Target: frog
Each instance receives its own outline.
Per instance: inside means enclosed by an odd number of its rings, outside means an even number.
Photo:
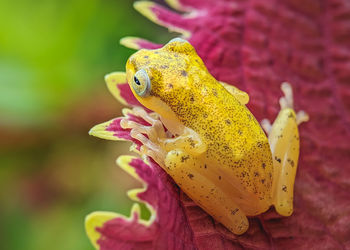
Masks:
[[[142,49],[131,55],[126,64],[126,78],[132,92],[138,101],[151,112],[137,106],[133,110],[134,114],[144,119],[149,126],[125,119],[120,122],[123,129],[131,129],[131,136],[143,143],[140,152],[144,157],[153,159],[195,203],[235,235],[245,234],[249,227],[248,217],[258,216],[274,206],[280,216],[290,216],[293,212],[293,193],[299,155],[299,137],[298,126],[309,119],[305,111],[295,112],[293,106],[293,93],[290,83],[282,83],[281,88],[284,94],[280,100],[281,110],[272,125],[266,118],[260,124],[247,107],[249,95],[235,86],[216,80],[210,73],[193,46],[187,41],[181,38],[174,38],[162,47],[157,49]]]

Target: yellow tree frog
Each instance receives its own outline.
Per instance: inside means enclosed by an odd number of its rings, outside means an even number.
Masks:
[[[152,125],[144,126],[125,119],[121,124],[125,128],[132,129],[131,135],[143,143],[141,150],[143,154],[152,158],[169,174],[181,189],[203,209],[233,233],[240,234],[245,233],[249,226],[247,216],[255,216],[264,212],[273,204],[278,213],[284,216],[290,216],[293,210],[293,189],[299,154],[299,144],[298,123],[308,120],[305,112],[295,113],[293,109],[292,89],[288,83],[281,84],[285,96],[280,99],[281,111],[272,126],[265,120],[263,124],[269,134],[268,139],[260,125],[245,105],[249,99],[247,94],[234,87],[218,81],[211,75],[191,44],[183,39],[175,38],[160,49],[150,50],[141,49],[128,59],[126,66],[127,80],[133,93],[140,103],[159,115],[159,119],[140,108],[135,108],[134,112]],[[164,131],[163,124],[168,129]]]

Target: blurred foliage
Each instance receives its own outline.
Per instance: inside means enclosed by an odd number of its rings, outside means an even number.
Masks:
[[[0,1],[1,12],[0,19],[0,81],[0,112],[7,119],[1,119],[1,123],[10,125],[14,122],[18,125],[36,124],[54,120],[61,111],[68,106],[73,105],[76,97],[86,94],[98,82],[102,82],[105,73],[118,69],[122,70],[131,51],[117,44],[121,37],[128,35],[137,35],[148,38],[154,38],[156,33],[162,29],[147,21],[132,9],[132,1],[124,0],[76,0],[70,1],[46,0],[30,1],[21,0],[17,1]]]
[[[0,186],[0,249],[26,249],[31,250],[52,249],[93,249],[84,232],[84,219],[87,214],[96,210],[120,211],[128,215],[132,202],[126,197],[125,190],[141,186],[116,166],[114,161],[118,155],[128,153],[129,144],[109,142],[90,137],[86,134],[92,126],[120,115],[121,107],[108,92],[103,80],[104,74],[118,70],[123,70],[127,58],[133,51],[119,45],[120,38],[129,35],[141,36],[157,42],[163,42],[169,39],[166,31],[146,20],[132,8],[132,0],[73,0],[69,1],[49,0],[20,0],[16,1],[0,1]]]

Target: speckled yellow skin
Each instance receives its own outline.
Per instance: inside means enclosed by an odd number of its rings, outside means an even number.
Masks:
[[[278,192],[273,190],[273,176],[279,176],[280,171],[274,173],[273,159],[268,139],[257,121],[245,105],[248,101],[248,97],[245,93],[235,89],[226,88],[210,74],[192,46],[187,41],[180,39],[174,39],[161,48],[154,50],[140,50],[130,57],[126,66],[127,79],[135,96],[143,105],[157,113],[164,124],[176,138],[171,139],[160,136],[154,140],[154,135],[149,137],[153,144],[149,148],[153,155],[157,154],[156,160],[172,177],[177,184],[200,206],[235,234],[243,234],[248,228],[248,221],[246,216],[255,216],[267,210],[274,202],[274,194]],[[141,69],[145,70],[150,80],[151,86],[146,96],[138,96],[133,87],[135,73]],[[294,185],[294,173],[293,180],[288,180],[288,185]],[[290,195],[286,198],[290,204]]]

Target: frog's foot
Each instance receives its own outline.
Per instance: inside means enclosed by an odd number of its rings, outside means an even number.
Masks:
[[[153,113],[149,114],[141,108],[135,107],[132,111],[133,115],[140,117],[151,125],[146,125],[135,122],[130,120],[126,118],[122,119],[120,124],[123,129],[131,129],[130,136],[135,139],[139,141],[144,145],[141,147],[140,152],[142,156],[148,156],[154,159],[159,165],[164,166],[164,160],[166,156],[166,152],[163,148],[161,142],[163,140],[170,137],[169,133],[165,132],[164,128],[161,122],[158,118],[157,114]]]
[[[165,131],[162,123],[159,119],[159,115],[156,113],[147,113],[143,108],[139,107],[134,107],[132,111],[133,111],[133,114],[141,118],[151,125],[152,126],[146,126],[147,128],[147,133],[146,133],[150,139],[150,140],[154,141],[158,138],[164,138],[171,137],[170,133]]]
[[[293,91],[291,86],[289,82],[285,82],[281,84],[281,89],[284,95],[284,96],[281,97],[279,101],[281,110],[290,109],[292,109],[295,113],[294,108]],[[306,122],[310,119],[308,115],[305,111],[301,110],[297,112],[296,113],[296,121],[297,125],[300,125],[301,123]],[[262,127],[268,135],[270,134],[272,127],[271,123],[268,119],[264,119],[260,122]]]
[[[193,130],[187,127],[185,127],[182,135],[177,136],[173,138],[165,139],[164,142],[163,140],[166,151],[170,152],[169,151],[180,148],[184,150],[192,155],[198,155],[206,151],[207,147],[202,141],[202,140],[198,134]]]
[[[291,86],[290,83],[286,82],[283,82],[281,85],[281,89],[284,94],[284,96],[280,98],[279,102],[280,104],[281,110],[286,109],[294,109],[293,91]],[[296,113],[296,121],[299,126],[302,122],[306,122],[309,120],[309,116],[308,115],[305,111],[301,110]]]

